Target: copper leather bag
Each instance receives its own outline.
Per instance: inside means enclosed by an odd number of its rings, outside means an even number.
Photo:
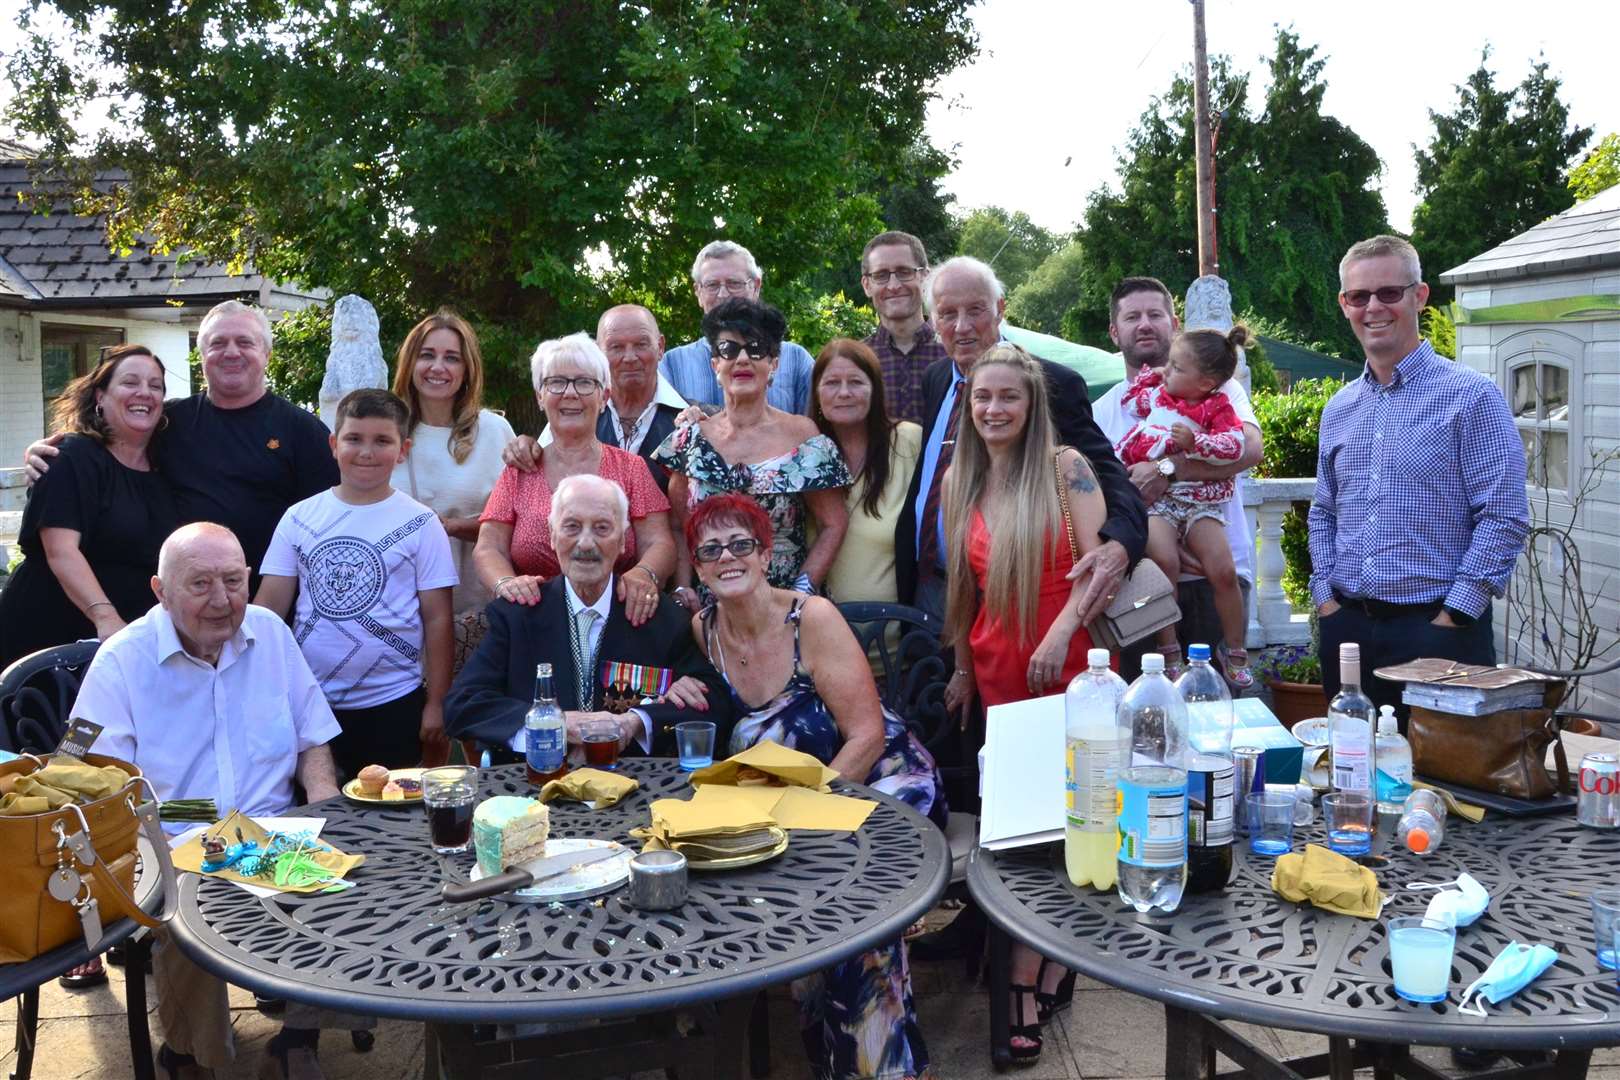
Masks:
[[[136,867],[138,837],[143,828],[162,867],[165,899],[173,898],[173,868],[168,859],[168,847],[157,818],[157,798],[134,764],[103,755],[85,754],[85,763],[98,766],[115,765],[131,774],[132,781],[116,793],[85,804],[71,804],[56,810],[32,815],[0,816],[0,963],[24,962],[84,936],[75,904],[57,900],[47,890],[48,879],[62,865],[79,875],[96,901],[104,926],[127,916],[150,928],[161,923],[141,910],[132,899]],[[0,775],[29,773],[42,766],[40,759],[27,755],[0,765]]]
[[[1569,769],[1559,726],[1551,708],[1506,710],[1481,716],[1454,715],[1413,705],[1410,713],[1408,735],[1416,775],[1484,791],[1526,799],[1543,799],[1569,789]],[[1550,776],[1544,762],[1548,746],[1553,744],[1557,778]]]

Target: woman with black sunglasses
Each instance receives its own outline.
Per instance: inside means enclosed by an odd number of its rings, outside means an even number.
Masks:
[[[740,492],[754,498],[769,514],[775,538],[768,560],[767,578],[773,586],[811,592],[820,587],[837,554],[848,525],[843,493],[852,480],[837,447],[809,418],[781,411],[768,404],[765,395],[777,366],[787,323],[776,307],[735,296],[708,311],[702,329],[713,351],[712,364],[725,401],[721,412],[674,431],[652,456],[671,473],[668,494],[678,528],[701,501],[723,492]],[[700,604],[692,588],[692,566],[685,550],[677,550],[675,598],[695,613]],[[818,529],[814,543],[809,542],[807,524],[812,517]]]

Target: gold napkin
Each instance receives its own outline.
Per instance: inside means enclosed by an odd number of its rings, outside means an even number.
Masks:
[[[631,777],[592,768],[574,769],[563,777],[549,782],[541,788],[540,801],[545,804],[559,797],[594,804],[595,810],[611,807],[639,788],[639,782]]]
[[[791,785],[826,791],[831,781],[839,774],[810,755],[787,748],[771,740],[765,740],[729,758],[694,772],[690,780],[695,787],[710,784],[737,785],[738,772],[745,766],[760,771]]]
[[[1271,882],[1273,888],[1286,899],[1297,902],[1306,901],[1332,912],[1370,919],[1376,918],[1381,910],[1381,899],[1376,877],[1372,871],[1335,852],[1315,844],[1308,844],[1303,855],[1289,853],[1277,858]]]
[[[310,842],[303,847],[297,861],[308,860],[324,871],[323,880],[304,881],[287,878],[285,872],[293,861],[284,856],[277,861],[277,873],[253,876],[239,872],[240,863],[218,871],[203,871],[203,838],[216,836],[228,843],[256,842],[262,851],[271,837],[263,827],[234,809],[225,819],[189,840],[174,851],[172,857],[175,866],[180,869],[284,892],[306,894],[322,892],[332,888],[334,879],[340,879],[365,861],[365,855],[347,855],[318,840]]]
[[[6,794],[0,798],[0,815],[26,815],[55,810],[72,803],[87,802],[114,794],[129,783],[130,774],[115,766],[97,766],[55,757],[45,767],[17,777]]]

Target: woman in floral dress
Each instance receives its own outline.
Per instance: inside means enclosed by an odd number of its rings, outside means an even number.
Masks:
[[[726,680],[737,720],[726,751],[732,755],[767,739],[814,756],[847,778],[894,796],[943,827],[947,818],[939,774],[928,752],[899,718],[883,709],[858,641],[831,601],[771,587],[766,578],[772,536],[769,519],[759,505],[739,494],[722,494],[706,501],[695,510],[686,528],[687,554],[715,603],[693,619],[693,631],[705,654]],[[916,1017],[904,947],[898,939],[792,984],[806,1050],[816,1080],[849,1080],[870,1077],[894,1080],[932,1075]]]
[[[781,411],[767,404],[766,391],[775,371],[787,324],[776,308],[736,296],[710,310],[702,325],[713,352],[713,363],[724,400],[723,411],[671,433],[652,458],[670,471],[669,497],[678,529],[700,502],[721,492],[743,492],[759,502],[769,516],[775,537],[766,577],[773,586],[808,592],[820,587],[836,556],[848,524],[843,495],[852,480],[834,442],[820,433],[811,419]],[[676,598],[694,612],[701,606],[692,586],[692,567],[684,549],[677,547]],[[807,525],[812,517],[818,526],[814,544],[808,542]]]

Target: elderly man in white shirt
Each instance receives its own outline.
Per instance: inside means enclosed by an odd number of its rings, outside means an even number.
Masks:
[[[182,526],[163,543],[153,585],[159,604],[104,642],[90,667],[71,714],[103,725],[96,750],[137,763],[163,800],[212,797],[223,814],[234,808],[250,815],[281,815],[293,806],[295,778],[311,802],[338,795],[335,766],[327,743],[340,729],[287,626],[270,611],[248,605],[249,573],[241,546],[231,531],[213,523]],[[235,1057],[225,984],[194,965],[171,941],[160,940],[154,968],[165,1040],[158,1062],[170,1077],[210,1077]],[[262,1077],[321,1078],[315,1047],[319,1027],[368,1028],[375,1021],[323,1013],[311,1007],[288,1004],[284,1031],[271,1040]]]

